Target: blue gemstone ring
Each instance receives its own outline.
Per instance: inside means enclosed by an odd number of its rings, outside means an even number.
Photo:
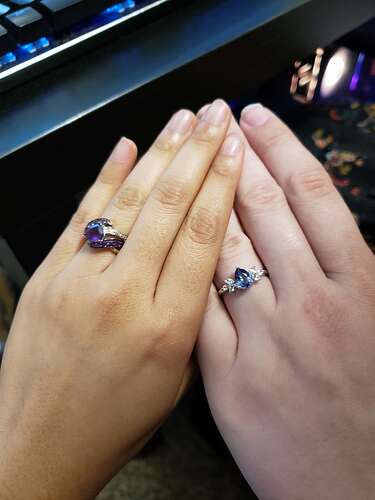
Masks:
[[[111,220],[106,218],[98,218],[89,222],[86,227],[84,232],[84,236],[89,246],[96,249],[111,249],[115,254],[119,252],[125,243],[127,236],[114,229]]]
[[[238,268],[235,271],[235,275],[234,279],[230,278],[226,279],[223,285],[218,292],[220,296],[221,295],[227,292],[231,294],[236,292],[238,290],[245,290],[250,288],[268,274],[267,270],[254,266],[248,271],[244,269]]]

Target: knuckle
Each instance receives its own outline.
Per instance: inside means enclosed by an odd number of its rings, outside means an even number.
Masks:
[[[331,180],[327,172],[322,168],[318,168],[314,167],[313,169],[298,171],[296,171],[290,176],[288,184],[288,191],[293,195],[316,199],[317,198],[323,197],[333,192],[334,188]]]
[[[219,155],[215,160],[212,167],[212,171],[219,175],[220,176],[225,176],[223,177],[231,176],[233,173],[233,168],[237,162],[238,161],[234,158],[223,155]]]
[[[182,359],[186,358],[190,352],[189,335],[184,334],[189,331],[188,330],[186,325],[186,330],[183,324],[175,325],[173,321],[165,320],[161,320],[161,324],[151,329],[148,336],[146,352],[146,356],[155,360],[159,360],[164,364],[169,361],[174,364]]]
[[[322,283],[317,283],[315,284],[311,284],[305,291],[302,301],[302,312],[305,322],[311,326],[320,336],[331,336],[332,334],[341,330],[340,326],[342,314],[338,305],[338,301],[333,298]]]
[[[113,200],[113,206],[118,209],[122,211],[131,208],[142,208],[145,202],[146,198],[144,193],[140,187],[133,185],[124,186]]]
[[[153,196],[161,205],[172,208],[180,206],[188,197],[188,191],[187,187],[185,183],[179,180],[175,179],[165,179],[156,186],[153,192]]]
[[[200,244],[209,245],[215,243],[218,237],[219,229],[219,217],[216,211],[205,207],[198,207],[193,209],[187,220],[187,230],[189,238],[196,243]]]
[[[276,182],[271,179],[267,179],[257,183],[255,183],[239,201],[241,206],[254,212],[278,208],[285,206],[286,200],[285,195],[281,187]]]
[[[192,143],[196,146],[201,147],[205,147],[215,145],[221,136],[221,132],[219,128],[212,125],[204,121],[201,121],[196,128],[193,133],[191,139]]]
[[[279,149],[280,147],[284,147],[286,143],[290,142],[289,131],[283,127],[275,127],[268,135],[262,138],[259,145],[259,152],[260,156],[266,155],[270,150],[275,149]]]
[[[115,326],[121,324],[124,320],[124,318],[129,316],[129,311],[131,308],[131,300],[128,300],[128,296],[118,293],[115,291],[108,290],[107,293],[104,289],[98,292],[93,298],[92,303],[93,311],[92,318],[95,330],[104,333]],[[126,304],[126,311],[124,311],[123,304]]]
[[[176,151],[178,147],[180,140],[180,136],[174,133],[168,129],[165,129],[157,138],[154,143],[151,149],[154,149],[155,152],[163,154],[168,153],[172,153]]]
[[[244,253],[244,250],[249,243],[248,237],[242,232],[238,231],[238,232],[227,233],[222,246],[221,253],[221,259],[228,260],[232,260],[240,255]]]

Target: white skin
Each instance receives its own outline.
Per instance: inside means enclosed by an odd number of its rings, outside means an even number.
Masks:
[[[239,466],[261,500],[371,499],[374,488],[375,434],[375,390],[372,385],[375,374],[375,263],[349,212],[321,166],[270,111],[256,106],[244,113],[240,130],[221,101],[198,115],[198,126],[192,113],[182,111],[130,173],[136,154],[134,144],[122,140],[59,241],[27,286],[14,321],[0,377],[0,494],[2,499],[77,500],[91,499],[145,442],[171,410],[190,379],[191,355],[204,315],[197,351],[213,415]],[[81,235],[87,221],[102,215],[112,218],[119,230],[131,236],[116,259],[111,253],[94,251],[83,245]],[[249,290],[220,300],[216,290],[237,266],[247,268],[263,263],[271,274]],[[235,208],[222,246],[242,164],[243,168]],[[215,282],[208,294],[221,248]]]
[[[242,472],[261,500],[370,500],[375,496],[375,259],[362,237],[351,214],[323,168],[280,120],[264,107],[252,106],[243,112],[240,124],[248,143],[235,205],[216,271],[215,284],[220,287],[224,279],[231,276],[236,267],[266,266],[270,275],[249,290],[225,296],[222,303],[214,286],[211,290],[209,305],[200,334],[198,353],[207,395],[216,423]],[[231,127],[232,133],[240,130],[233,120]]]

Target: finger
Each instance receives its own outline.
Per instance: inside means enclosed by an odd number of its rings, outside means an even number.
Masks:
[[[235,361],[238,345],[238,339],[236,330],[226,309],[219,297],[215,286],[211,285],[206,311],[204,315],[197,343],[197,352],[199,365],[205,380],[221,374],[226,374]]]
[[[241,223],[257,254],[268,270],[269,274],[276,296],[285,291],[285,293],[309,280],[323,278],[324,274],[311,249],[302,230],[290,209],[283,191],[268,171],[253,149],[250,147],[245,150],[246,158],[237,190],[235,208]]]
[[[353,261],[362,260],[364,252],[368,250],[353,217],[344,201],[334,186],[328,174],[319,162],[300,142],[285,124],[269,110],[260,105],[243,109],[241,125],[251,146],[284,192],[288,201],[323,269],[329,274],[347,272]]]
[[[111,220],[115,228],[124,234],[129,234],[149,194],[160,176],[167,167],[182,145],[191,134],[195,121],[195,116],[190,110],[180,110],[174,115],[147,152],[141,159],[108,203],[101,215]],[[89,270],[95,273],[104,270],[114,260],[115,256],[111,251],[98,251],[90,248],[86,245],[77,257],[75,265],[85,273]]]
[[[207,104],[206,104],[201,108],[199,109],[197,113],[197,117],[198,119],[202,118],[204,114],[205,114],[209,107],[210,107],[211,103]]]
[[[135,162],[137,154],[137,149],[135,143],[123,137],[116,146],[112,153],[103,167],[94,183],[85,195],[70,222],[40,267],[40,272],[44,273],[48,276],[53,276],[60,272],[82,247],[83,243],[82,235],[87,222],[100,216],[108,203],[131,170]]]
[[[275,306],[275,296],[271,282],[268,278],[264,277],[249,290],[239,291],[233,294],[225,293],[223,296],[226,306],[238,331],[247,331],[250,317],[254,327],[256,327],[257,322],[269,317]],[[214,281],[219,290],[227,278],[233,278],[236,267],[248,270],[252,266],[264,267],[256,253],[250,241],[239,222],[235,212],[232,212],[221,250]]]
[[[225,279],[233,276],[234,271],[237,267],[248,269],[253,266],[264,267],[251,242],[242,227],[235,212],[232,212],[227,231],[225,236],[218,263],[215,276],[215,283],[218,288],[222,286]],[[241,330],[244,323],[248,323],[248,318],[250,314],[254,323],[257,318],[264,321],[264,316],[270,314],[270,312],[275,305],[275,296],[270,279],[264,278],[257,284],[257,289],[250,293],[239,293],[235,295],[227,294],[224,295],[224,300],[228,309],[237,328]],[[230,133],[236,133],[240,134],[244,142],[244,158],[243,169],[247,169],[251,168],[251,149],[242,130],[233,116],[229,129]]]
[[[161,308],[174,306],[178,310],[182,308],[187,318],[195,317],[201,319],[204,312],[210,287],[233,204],[234,196],[242,165],[243,155],[243,142],[239,135],[232,134],[227,136],[220,151],[214,161],[205,181],[192,206],[169,254],[160,277],[155,296],[155,301]],[[196,340],[186,338],[187,342]]]
[[[129,277],[133,271],[137,276],[142,275],[147,276],[148,291],[154,295],[155,288],[162,268],[167,255],[191,205],[201,186],[212,162],[225,136],[229,122],[229,107],[222,101],[218,100],[209,109],[194,130],[191,136],[181,148],[173,159],[169,167],[155,186],[149,197],[134,226],[126,246],[126,251],[120,252],[112,267],[116,276],[121,275],[126,267]],[[131,261],[136,264],[132,269]]]

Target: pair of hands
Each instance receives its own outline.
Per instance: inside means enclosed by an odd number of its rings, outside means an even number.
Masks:
[[[107,481],[137,452],[167,416],[190,381],[192,352],[199,334],[197,353],[212,411],[219,428],[243,473],[261,499],[369,499],[375,482],[372,465],[375,458],[375,391],[371,383],[375,373],[375,260],[358,231],[353,218],[321,166],[270,111],[258,105],[244,110],[239,128],[224,102],[216,101],[195,116],[187,110],[178,112],[136,166],[136,146],[125,138],[120,141],[70,223],[23,293],[8,342],[0,376],[0,482],[4,499],[92,499]],[[112,219],[116,228],[130,237],[117,257],[108,252],[95,251],[83,245],[82,232],[87,222],[102,215]],[[268,268],[270,278],[265,278],[251,290],[218,298],[217,289],[237,266],[248,268],[261,262]],[[236,189],[235,212],[231,212]]]

